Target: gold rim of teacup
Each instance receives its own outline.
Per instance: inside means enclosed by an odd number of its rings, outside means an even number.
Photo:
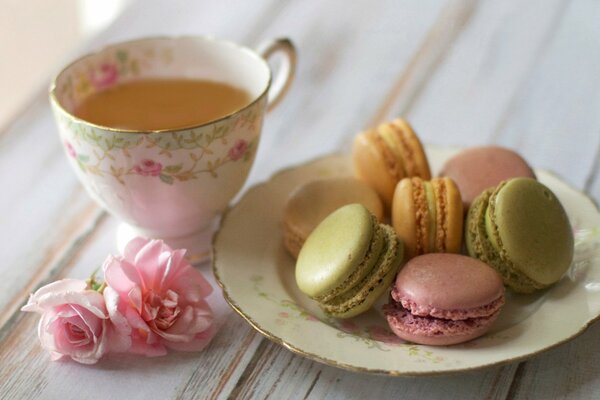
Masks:
[[[272,72],[266,60],[250,48],[228,40],[220,39],[211,36],[195,35],[183,35],[179,36],[162,36],[148,37],[119,42],[105,46],[93,52],[91,52],[79,57],[64,67],[55,75],[50,84],[49,93],[50,100],[54,107],[62,113],[67,118],[75,122],[85,124],[89,126],[108,131],[122,133],[144,134],[165,133],[171,133],[195,129],[211,125],[217,122],[224,121],[245,110],[250,108],[262,100],[267,94],[272,82]],[[208,121],[201,124],[192,125],[183,127],[153,130],[120,129],[96,124],[80,118],[65,109],[56,96],[57,80],[69,69],[85,59],[119,46],[147,41],[166,40],[176,41],[183,39],[199,39],[209,42],[217,43],[232,47],[249,55],[258,61],[264,64],[268,72],[268,78],[266,86],[258,96],[246,105],[219,118]]]

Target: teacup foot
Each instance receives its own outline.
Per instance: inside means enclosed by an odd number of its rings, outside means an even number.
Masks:
[[[201,231],[185,236],[173,238],[160,238],[173,249],[187,249],[186,258],[191,264],[197,265],[209,261],[211,257],[211,253],[212,237],[218,226],[218,219],[215,219],[207,228]],[[147,235],[133,227],[125,223],[121,223],[117,229],[117,244],[119,252],[122,254],[127,243],[134,238],[140,236],[147,237]]]

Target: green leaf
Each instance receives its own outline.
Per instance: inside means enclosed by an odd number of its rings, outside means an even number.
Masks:
[[[173,184],[173,177],[172,177],[168,175],[160,174],[159,177],[162,182],[169,184]]]
[[[130,66],[131,70],[134,75],[138,75],[140,73],[140,69],[139,64],[137,61],[138,60],[132,60],[130,64]]]
[[[103,139],[105,140],[100,140],[97,142],[99,146],[102,150],[107,151],[112,147],[112,143],[110,143],[108,139]]]
[[[116,53],[116,55],[117,59],[121,62],[125,62],[127,60],[128,56],[127,52],[123,50],[118,50]]]
[[[170,174],[175,174],[179,172],[182,169],[183,165],[184,164],[178,164],[176,165],[172,165],[164,167],[164,171]]]
[[[81,154],[78,155],[78,160],[82,162],[84,162],[84,163],[89,161],[89,156]]]

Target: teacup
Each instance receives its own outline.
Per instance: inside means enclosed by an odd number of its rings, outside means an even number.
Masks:
[[[81,58],[66,67],[55,79],[50,90],[50,99],[68,159],[88,192],[101,206],[128,225],[120,229],[119,244],[121,248],[128,238],[136,235],[162,239],[175,248],[187,248],[191,259],[198,262],[209,254],[210,240],[219,216],[245,182],[255,157],[265,112],[273,108],[284,96],[293,78],[295,69],[295,49],[288,39],[278,39],[267,42],[256,51],[230,42],[206,37],[145,38],[117,44]],[[229,84],[247,91],[252,99],[248,105],[221,118],[191,128],[154,131],[136,131],[96,125],[76,117],[74,113],[78,105],[89,96],[99,91],[140,78],[178,78],[210,80]],[[277,52],[283,55],[279,70],[274,80],[267,59]]]

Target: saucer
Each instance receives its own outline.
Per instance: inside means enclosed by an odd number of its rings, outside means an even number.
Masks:
[[[472,370],[516,361],[531,357],[576,337],[600,316],[600,213],[592,201],[553,174],[543,170],[535,170],[540,181],[552,189],[564,205],[575,232],[576,247],[574,262],[565,276],[549,289],[530,295],[507,294],[507,302],[498,320],[486,335],[466,343],[444,347],[425,346],[405,342],[392,334],[380,309],[386,298],[368,312],[350,320],[338,320],[323,313],[316,303],[299,291],[294,278],[295,261],[285,250],[282,239],[281,218],[288,195],[298,186],[316,178],[352,175],[350,156],[336,153],[278,173],[267,182],[254,186],[224,216],[221,227],[213,241],[213,271],[227,301],[249,324],[266,337],[296,353],[322,363],[354,371],[392,375],[430,375]],[[434,174],[457,150],[430,146],[426,148]]]

